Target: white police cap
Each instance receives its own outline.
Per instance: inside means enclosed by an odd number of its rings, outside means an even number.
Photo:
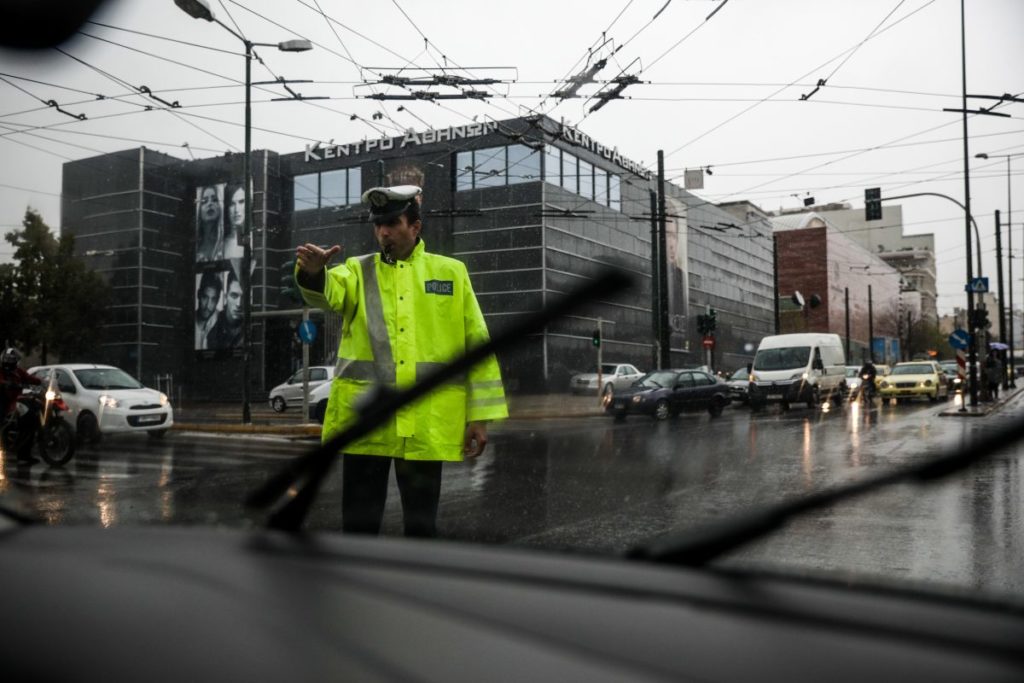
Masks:
[[[414,201],[418,201],[423,191],[419,186],[409,185],[401,185],[390,187],[377,187],[369,189],[362,194],[361,201],[369,206],[371,221],[376,224],[387,223],[395,219]]]

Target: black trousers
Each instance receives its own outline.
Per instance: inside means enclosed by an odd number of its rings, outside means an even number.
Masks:
[[[442,469],[442,461],[412,461],[382,456],[347,454],[343,456],[342,512],[342,529],[348,533],[379,534],[385,507],[390,469],[393,461],[402,504],[405,537],[435,538]]]

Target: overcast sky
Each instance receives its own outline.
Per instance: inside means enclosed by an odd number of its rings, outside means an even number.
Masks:
[[[960,0],[727,0],[651,0],[578,2],[405,0],[350,4],[331,0],[210,1],[216,16],[257,43],[306,37],[316,45],[309,53],[285,53],[262,47],[252,80],[312,79],[291,87],[304,95],[331,98],[308,102],[270,102],[286,94],[280,86],[254,88],[253,146],[288,154],[316,141],[346,142],[403,131],[518,116],[536,110],[578,126],[592,138],[654,168],[657,149],[665,149],[669,177],[681,176],[684,168],[712,167],[700,197],[715,202],[748,199],[768,210],[800,206],[808,195],[820,203],[845,201],[861,208],[864,187],[881,186],[883,196],[932,191],[964,200],[962,121],[943,107],[961,108]],[[45,55],[0,54],[0,152],[0,225],[5,233],[19,224],[28,205],[40,210],[48,224],[59,227],[62,162],[142,145],[185,158],[214,156],[243,148],[244,65],[238,40],[217,25],[189,18],[170,0],[113,0],[81,30],[88,35]],[[1011,116],[971,116],[968,121],[972,211],[981,229],[986,276],[995,274],[994,210],[1007,208],[1007,160],[973,158],[976,153],[1023,155],[1013,162],[1016,305],[1024,302],[1024,103],[1003,103],[994,110]],[[1024,96],[1024,0],[966,0],[967,93]],[[964,304],[964,217],[956,205],[934,197],[902,200],[906,232],[936,234],[940,313]],[[400,69],[415,77],[415,67],[449,67],[455,74],[502,79],[486,101],[405,102],[365,99],[366,93],[399,91],[359,85]],[[585,69],[589,61],[608,58],[598,80],[633,74],[643,80],[592,114],[593,99],[549,99],[561,79]],[[176,109],[130,90],[144,86]],[[83,121],[44,105],[51,99]],[[996,101],[971,99],[967,108],[993,105]],[[583,86],[579,94],[592,95],[604,83]],[[0,258],[9,257],[9,245],[3,243]]]

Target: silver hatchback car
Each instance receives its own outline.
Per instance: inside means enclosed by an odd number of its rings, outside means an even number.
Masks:
[[[301,405],[302,401],[303,379],[303,371],[300,369],[292,375],[289,379],[273,388],[269,395],[269,403],[275,412],[285,412],[289,406]],[[310,366],[308,388],[310,394],[315,389],[333,378],[334,368],[330,366]]]

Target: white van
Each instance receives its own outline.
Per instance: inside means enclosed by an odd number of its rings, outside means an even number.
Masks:
[[[749,389],[749,398],[752,408],[757,409],[769,402],[780,402],[786,405],[795,402],[804,402],[810,407],[818,405],[822,399],[845,392],[845,356],[840,337],[835,334],[803,333],[771,336],[762,339],[752,364]]]

